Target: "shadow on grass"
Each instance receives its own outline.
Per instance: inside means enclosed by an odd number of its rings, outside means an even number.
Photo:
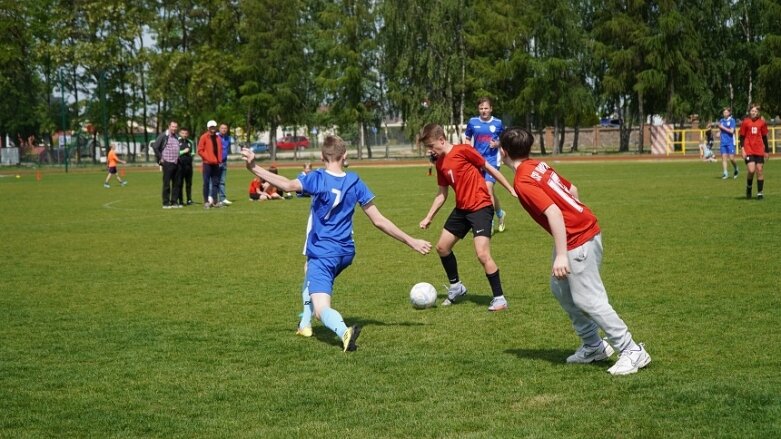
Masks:
[[[574,351],[559,349],[508,349],[503,352],[517,356],[519,358],[524,359],[543,360],[556,365],[566,365],[566,359]],[[610,363],[606,361],[594,362],[577,366],[589,366],[603,368]]]
[[[489,306],[493,297],[489,295],[481,294],[477,294],[473,295],[467,294],[460,302],[468,301],[473,303],[477,305],[485,306]],[[459,302],[457,300],[456,304]]]
[[[372,326],[424,326],[425,324],[418,322],[408,322],[388,323],[381,321],[369,319],[355,318],[349,318],[344,322],[349,326],[357,325],[361,326],[363,331]],[[320,324],[313,327],[313,337],[322,342],[341,347],[343,342],[328,328]]]

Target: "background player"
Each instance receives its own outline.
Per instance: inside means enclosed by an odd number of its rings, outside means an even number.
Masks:
[[[727,162],[730,161],[733,167],[733,179],[737,178],[739,172],[737,164],[735,160],[735,144],[734,139],[736,124],[736,122],[731,114],[731,108],[727,107],[723,111],[723,118],[719,120],[720,143],[720,150],[722,161],[722,166],[723,170],[722,179],[727,179],[728,177]]]
[[[466,139],[472,142],[472,144],[485,159],[490,166],[498,170],[500,167],[501,161],[499,145],[499,137],[504,128],[501,120],[492,116],[492,103],[489,97],[483,97],[478,100],[478,108],[479,116],[472,117],[469,121],[464,134]],[[491,173],[483,172],[485,180],[498,221],[498,231],[502,233],[505,229],[505,211],[501,209],[499,200],[494,191],[494,188],[496,180]],[[493,231],[493,219],[492,221],[492,233]]]
[[[109,147],[109,151],[107,156],[108,172],[104,182],[104,188],[110,188],[109,180],[112,175],[117,179],[121,186],[125,186],[128,182],[126,180],[122,180],[117,172],[117,164],[119,163],[126,164],[126,161],[119,159],[115,151],[115,145],[110,143]]]
[[[763,173],[764,161],[769,157],[768,132],[767,124],[764,119],[759,116],[759,105],[752,104],[750,108],[749,116],[742,121],[739,132],[741,147],[741,152],[747,166],[747,176],[746,197],[750,199],[752,196],[752,185],[755,172],[757,176],[757,200],[763,200],[764,175]]]
[[[331,295],[335,278],[352,263],[355,253],[353,237],[353,213],[359,204],[374,226],[390,236],[404,243],[414,250],[424,255],[430,252],[431,246],[430,242],[412,238],[383,216],[374,203],[374,195],[355,173],[344,172],[343,163],[346,157],[346,145],[338,136],[327,136],[320,151],[326,168],[316,170],[292,180],[270,172],[255,164],[253,152],[246,148],[242,150],[242,155],[250,172],[287,192],[305,192],[311,195],[312,200],[305,249],[307,258],[304,287],[302,293],[304,308],[297,333],[308,337],[312,335],[311,318],[313,313],[325,325],[341,338],[344,351],[354,351],[357,347],[355,343],[360,333],[361,326],[346,326],[340,313],[331,307]]]
[[[576,187],[560,176],[546,163],[531,159],[529,155],[534,138],[529,131],[519,128],[512,128],[503,133],[500,147],[505,151],[507,163],[515,169],[514,188],[522,205],[533,219],[554,237],[554,256],[551,280],[551,290],[571,320],[575,330],[582,341],[580,348],[565,360],[569,363],[587,363],[606,359],[614,353],[613,347],[620,351],[619,360],[607,371],[614,375],[624,375],[633,373],[650,363],[651,359],[642,345],[634,342],[626,325],[610,305],[599,271],[603,252],[600,231],[596,218],[587,206],[580,202]],[[601,339],[598,331],[600,327],[604,331],[610,344]]]
[[[436,247],[450,284],[447,297],[441,305],[448,306],[467,293],[466,287],[460,282],[456,258],[452,250],[455,244],[466,236],[471,228],[474,238],[474,245],[477,256],[483,267],[494,297],[488,309],[494,311],[507,309],[508,303],[503,294],[498,268],[490,253],[491,224],[493,217],[493,207],[488,189],[481,174],[481,169],[490,174],[514,195],[511,185],[498,170],[487,164],[486,160],[473,148],[467,144],[453,145],[446,140],[443,128],[436,124],[427,124],[420,132],[419,139],[436,159],[437,178],[439,187],[438,192],[427,215],[420,223],[421,228],[428,228],[436,214],[447,199],[449,187],[452,186],[456,195],[456,206],[447,219]]]

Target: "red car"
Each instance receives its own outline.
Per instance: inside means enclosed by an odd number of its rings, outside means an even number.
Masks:
[[[309,147],[310,143],[308,138],[304,136],[285,136],[285,137],[277,139],[277,148],[281,150],[285,150],[304,149]]]

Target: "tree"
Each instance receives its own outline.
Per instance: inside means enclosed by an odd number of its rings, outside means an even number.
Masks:
[[[0,145],[3,145],[7,136],[16,139],[20,137],[24,139],[37,132],[42,121],[39,116],[39,106],[41,102],[41,83],[36,71],[38,66],[32,50],[34,46],[30,28],[29,3],[6,0],[0,0],[0,35],[4,35],[0,42],[0,93],[3,97],[0,101]]]

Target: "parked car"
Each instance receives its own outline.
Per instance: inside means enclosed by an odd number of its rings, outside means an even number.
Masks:
[[[309,147],[310,143],[308,138],[304,136],[285,136],[285,137],[277,139],[277,148],[281,150],[285,150],[304,149]]]
[[[267,143],[258,141],[259,142],[254,142],[250,144],[250,147],[253,152],[257,154],[258,153],[265,153],[269,151],[269,146]]]

